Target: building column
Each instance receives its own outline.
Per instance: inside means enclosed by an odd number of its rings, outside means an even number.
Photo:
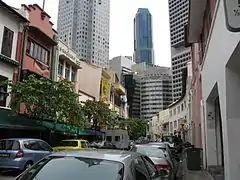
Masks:
[[[70,68],[69,78],[69,81],[71,81],[72,77],[72,65],[71,64],[69,68]]]
[[[231,64],[234,66],[231,68],[226,68],[226,87],[225,85],[226,92],[222,97],[223,98],[225,94],[226,101],[226,102],[225,106],[221,107],[222,108],[226,110],[225,117],[227,118],[222,118],[225,123],[224,125],[223,123],[223,134],[224,158],[225,176],[225,180],[239,180],[240,174],[240,154],[239,156],[240,148],[239,132],[240,126],[240,111],[239,107],[240,97],[240,77],[239,66],[236,64]],[[239,59],[237,58],[235,62],[236,63],[238,63]],[[220,100],[220,105],[221,103],[221,98]]]
[[[65,76],[66,66],[66,61],[64,59],[63,64],[63,71],[62,75],[65,80]]]
[[[216,166],[217,164],[217,154],[216,143],[215,120],[215,109],[214,104],[212,100],[207,100],[206,103],[206,107],[205,122],[205,127],[206,133],[205,131],[206,141],[206,150],[205,148],[208,168],[210,166]]]

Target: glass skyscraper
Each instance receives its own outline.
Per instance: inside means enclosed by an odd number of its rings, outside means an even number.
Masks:
[[[152,17],[148,9],[146,8],[139,8],[134,19],[134,62],[138,63],[145,62],[148,64],[154,64],[154,53],[153,49],[152,32]]]

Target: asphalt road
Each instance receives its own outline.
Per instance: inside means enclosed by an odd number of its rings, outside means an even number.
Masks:
[[[8,171],[10,172],[1,172],[0,175],[0,180],[14,180],[14,178],[20,173],[18,172],[12,172]]]

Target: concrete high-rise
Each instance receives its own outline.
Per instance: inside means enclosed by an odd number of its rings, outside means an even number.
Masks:
[[[116,72],[117,75],[120,83],[122,83],[124,86],[125,81],[124,80],[124,75],[127,74],[131,73],[132,71],[132,65],[135,64],[132,60],[130,56],[119,56],[112,58],[109,62],[109,68],[115,72]]]
[[[151,67],[149,68],[141,74],[141,91],[140,89],[141,95],[140,100],[141,104],[140,108],[140,117],[146,119],[147,119],[151,118],[157,114],[162,110],[167,109],[168,107],[172,102],[172,73],[170,68],[166,67],[161,67],[155,66],[157,67]]]
[[[69,45],[78,55],[79,59],[87,61],[97,66],[107,68],[109,65],[109,31],[110,9],[110,0],[59,0],[58,25],[58,33],[59,37],[64,43]]]
[[[152,30],[152,18],[151,14],[148,9],[144,8],[139,8],[134,19],[134,62],[138,63],[145,62],[148,64],[154,64],[154,53],[153,49]]]
[[[171,54],[172,58],[171,62],[173,75],[173,100],[175,101],[179,99],[181,97],[182,93],[182,70],[187,67],[187,62],[191,61],[191,48],[189,47],[185,47],[185,26],[187,25],[188,19],[188,13],[189,0],[169,0],[169,8],[170,24],[171,46]]]

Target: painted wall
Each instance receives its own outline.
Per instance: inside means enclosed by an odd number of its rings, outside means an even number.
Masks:
[[[240,101],[239,92],[240,88],[239,83],[239,78],[236,78],[237,74],[225,67],[228,66],[229,60],[232,56],[235,49],[239,43],[240,37],[240,33],[233,33],[227,30],[226,25],[223,1],[218,1],[216,11],[213,20],[214,20],[209,39],[203,66],[202,69],[202,85],[205,113],[205,127],[206,131],[205,133],[207,145],[206,149],[207,161],[207,165],[215,165],[217,164],[216,138],[215,129],[209,127],[210,120],[208,115],[214,111],[213,106],[206,101],[211,99],[212,91],[217,87],[220,100],[221,118],[222,116],[223,135],[224,158],[225,174],[225,180],[238,180],[240,175],[240,155],[239,157],[240,146],[238,142],[239,140],[238,134],[240,125],[239,102]],[[236,62],[239,62],[239,58],[235,54]],[[236,63],[236,67],[240,68],[239,63]]]
[[[77,80],[76,84],[78,89],[90,95],[95,98],[95,100],[99,101],[100,92],[100,88],[102,72],[102,69],[95,66],[89,64],[83,61],[81,61],[81,65],[82,69],[79,69],[77,75]]]
[[[8,28],[9,29],[14,32],[13,41],[11,57],[11,59],[15,60],[16,58],[17,43],[18,35],[19,32],[22,32],[22,27],[20,21],[15,18],[15,17],[10,15],[9,12],[1,8],[0,9],[0,42],[0,52],[2,48],[2,42],[4,30],[4,26]]]
[[[29,24],[30,26],[34,26],[40,29],[40,30],[51,38],[53,38],[53,37],[56,33],[53,29],[53,24],[50,20],[50,16],[48,14],[44,13],[46,18],[42,19],[41,16],[42,10],[38,5],[34,4],[35,5],[28,5],[30,6],[23,5],[22,7],[28,14],[30,23]],[[45,77],[50,77],[51,64],[52,60],[52,52],[53,46],[49,44],[43,39],[36,34],[29,32],[27,38],[29,38],[35,41],[43,47],[47,49],[49,52],[49,60],[48,64],[42,66],[44,66],[44,72],[42,67],[39,70],[39,66],[37,65],[35,60],[31,57],[25,54],[24,57],[23,69],[27,69],[37,73]]]

